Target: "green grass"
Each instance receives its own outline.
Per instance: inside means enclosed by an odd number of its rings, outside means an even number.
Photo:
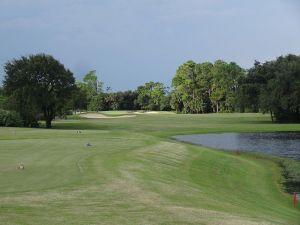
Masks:
[[[174,141],[169,136],[181,134],[234,131],[283,131],[300,130],[299,124],[272,124],[267,115],[253,114],[214,114],[202,115],[145,114],[134,117],[109,120],[81,119],[78,115],[69,120],[60,120],[54,123],[54,129],[0,128],[0,224],[44,224],[206,224],[300,224],[300,207],[293,209],[292,197],[284,192],[281,185],[281,168],[272,160],[258,155],[244,154],[238,155]],[[25,164],[25,170],[16,170],[18,163]],[[87,142],[93,146],[87,147]]]

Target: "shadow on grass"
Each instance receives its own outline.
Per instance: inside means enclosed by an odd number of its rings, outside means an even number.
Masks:
[[[251,120],[247,120],[243,121],[239,121],[240,124],[273,124],[275,125],[279,123],[272,122],[271,120],[269,121],[265,120],[257,121],[259,120],[255,120],[249,121]]]

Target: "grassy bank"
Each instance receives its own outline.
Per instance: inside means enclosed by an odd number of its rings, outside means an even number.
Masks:
[[[282,180],[281,169],[273,160],[248,154],[233,154],[178,142],[170,139],[171,135],[182,134],[232,131],[283,131],[300,130],[299,124],[272,124],[268,116],[255,114],[186,115],[166,114],[145,114],[130,118],[108,119],[85,119],[75,116],[68,120],[61,120],[54,123],[54,129],[0,128],[0,224],[208,224],[300,224],[300,208],[294,209],[292,205],[291,196],[283,192],[280,184]],[[17,170],[16,166],[20,163],[25,164],[25,170]]]

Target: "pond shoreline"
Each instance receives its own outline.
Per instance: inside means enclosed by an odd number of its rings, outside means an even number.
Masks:
[[[297,193],[297,200],[300,201],[300,160],[298,159],[283,157],[284,156],[273,155],[269,153],[263,152],[249,151],[237,150],[233,149],[233,150],[218,148],[204,145],[186,140],[180,139],[177,137],[190,136],[192,135],[178,135],[170,137],[171,139],[184,143],[209,148],[218,151],[222,151],[227,152],[231,154],[241,155],[242,154],[244,155],[259,156],[272,161],[279,166],[281,170],[282,182],[279,182],[282,186],[283,191],[292,194],[295,192]],[[284,132],[287,133],[300,133],[298,132]],[[271,133],[269,132],[256,132],[259,133]],[[205,134],[198,134],[201,135],[207,135],[211,133],[207,133]],[[222,133],[213,133],[214,135],[219,134],[224,134]],[[254,132],[243,132],[245,134]]]
[[[234,132],[212,133],[199,134],[179,135],[172,136],[172,138],[178,140],[199,145],[217,149],[222,150],[233,151],[237,151],[258,152],[277,156],[282,157],[286,157],[298,160],[300,160],[300,132],[289,131],[291,132]]]

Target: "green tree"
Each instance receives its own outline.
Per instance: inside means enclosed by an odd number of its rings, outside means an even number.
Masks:
[[[279,56],[276,60],[266,62],[262,64],[258,62],[255,63],[241,83],[239,93],[240,98],[245,100],[243,107],[257,110],[258,109],[263,112],[270,112],[272,120],[275,120],[279,122],[300,122],[300,56],[293,55]]]
[[[5,73],[4,82],[4,87],[5,93],[9,96],[10,106],[20,113],[24,126],[35,126],[39,118],[39,114],[42,113],[45,120],[47,128],[51,128],[51,123],[57,114],[71,97],[73,90],[74,90],[75,80],[72,73],[63,66],[60,62],[49,55],[40,54],[23,57],[7,62],[4,67]]]
[[[117,93],[120,97],[119,96],[120,102],[120,110],[136,110],[140,109],[137,103],[138,94],[137,91],[127,91],[123,92],[119,92]]]
[[[200,96],[198,92],[199,90],[197,86],[197,71],[195,70],[196,66],[196,63],[190,60],[183,64],[178,68],[174,77],[172,81],[172,85],[175,90],[172,96],[173,96],[172,105],[175,106],[180,106],[180,103],[175,103],[175,100],[180,101],[183,105],[183,112],[186,113],[195,113],[200,112],[200,108],[201,102]]]
[[[300,56],[292,55],[288,55],[284,57],[282,56],[273,61],[264,64],[267,68],[267,73],[265,74],[268,78],[267,85],[261,90],[260,97],[260,107],[264,112],[269,111],[276,121],[281,122],[300,122]]]
[[[205,62],[196,65],[197,83],[198,93],[200,96],[200,112],[203,113],[207,113],[212,112],[211,93],[212,95],[212,80],[213,76],[212,72],[213,64],[209,62]]]
[[[88,97],[89,99],[94,96],[95,96],[99,93],[102,92],[102,86],[103,86],[102,82],[98,81],[98,76],[97,78],[96,70],[91,70],[93,71],[90,71],[84,76],[83,81],[86,85]]]
[[[84,75],[83,82],[78,82],[78,86],[81,90],[86,92],[87,98],[87,106],[88,110],[95,111],[99,110],[98,109],[98,104],[97,106],[98,100],[99,100],[98,95],[103,92],[102,87],[103,89],[103,83],[99,81],[95,70],[91,70],[93,71],[89,71],[85,76]]]
[[[106,98],[107,99],[105,99],[108,105],[109,110],[119,110],[120,108],[120,101],[122,101],[121,97],[118,93],[112,92],[111,93],[107,93]]]
[[[0,109],[3,109],[4,107],[5,102],[6,98],[5,95],[4,90],[1,86],[0,89]]]
[[[182,99],[182,93],[179,91],[175,89],[176,90],[172,90],[170,96],[171,96],[170,103],[171,108],[177,112],[177,113],[182,112],[183,112],[184,106]]]
[[[236,103],[238,107],[239,107],[241,112],[258,112],[260,109],[259,102],[261,90],[267,85],[268,77],[263,74],[266,74],[266,67],[264,67],[257,61],[255,61],[254,66],[248,70],[247,74],[238,81],[239,82],[239,86],[237,92],[236,99]]]
[[[213,106],[213,112],[230,112],[234,111],[235,107],[235,98],[238,86],[238,82],[245,74],[244,70],[234,62],[228,63],[221,60],[217,60],[214,64],[212,71],[212,90],[211,99]]]
[[[76,81],[76,84],[73,93],[71,103],[72,107],[76,114],[77,109],[78,110],[87,110],[88,101],[87,98],[87,94],[86,89],[82,88],[82,83],[80,81]]]
[[[166,93],[166,89],[162,83],[150,81],[141,86],[140,85],[137,89],[138,96],[137,99],[137,103],[140,105],[141,109],[148,110],[160,110],[162,102]]]
[[[206,113],[211,111],[211,103],[210,99],[212,88],[211,82],[212,78],[212,64],[208,62],[200,64],[196,64],[196,63],[190,60],[183,64],[178,68],[174,77],[172,81],[172,86],[174,89],[171,94],[171,102],[172,108],[177,111],[181,111],[185,113]]]
[[[177,70],[175,75],[172,81],[172,85],[174,89],[171,94],[171,104],[173,109],[187,113],[204,113],[224,111],[233,111],[236,105],[235,101],[236,91],[240,77],[244,76],[244,70],[235,63],[227,63],[221,60],[217,60],[214,64],[207,62],[197,64],[192,61],[188,61],[180,66]]]

